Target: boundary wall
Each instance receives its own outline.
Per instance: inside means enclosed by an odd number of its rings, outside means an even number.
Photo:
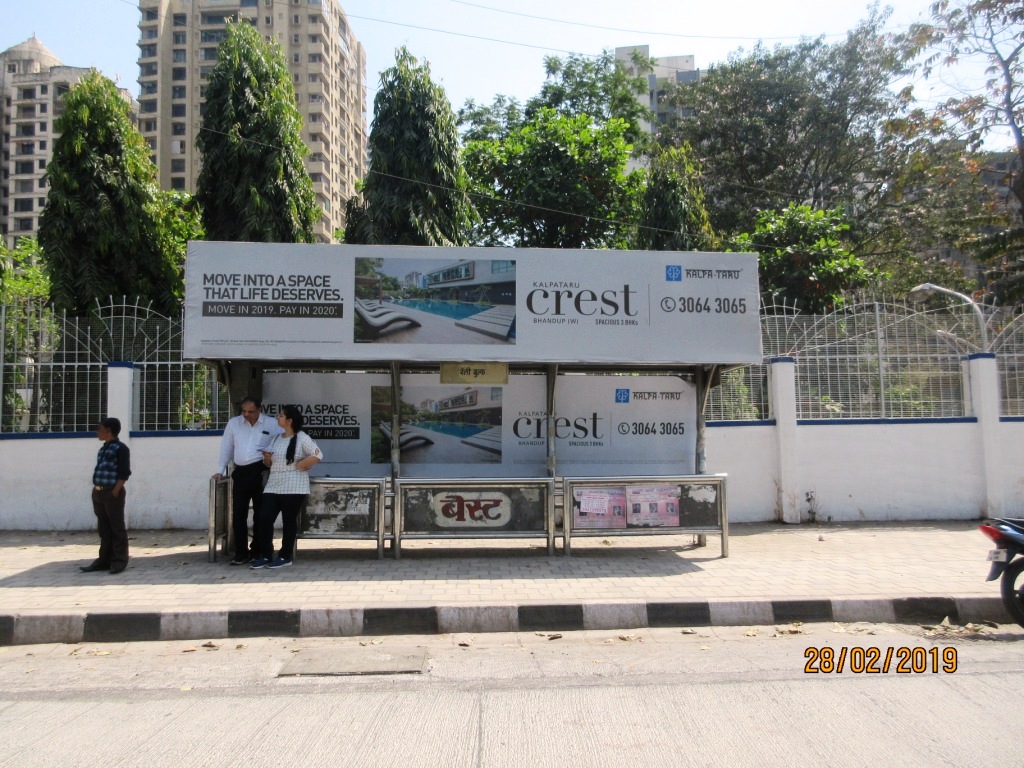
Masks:
[[[994,354],[980,353],[966,357],[964,365],[970,384],[969,414],[961,418],[802,420],[796,418],[795,359],[782,357],[769,360],[770,419],[753,422],[709,422],[706,437],[706,472],[728,474],[729,518],[732,523],[780,521],[784,523],[977,519],[995,515],[1024,517],[1024,417],[999,417],[999,381]],[[127,486],[129,527],[136,529],[179,528],[205,530],[208,524],[208,481],[216,468],[220,432],[145,432],[132,430],[134,365],[110,362],[107,413],[122,419],[122,438],[132,449],[133,475]],[[90,498],[91,476],[98,444],[94,433],[0,434],[0,530],[85,530],[95,527]]]

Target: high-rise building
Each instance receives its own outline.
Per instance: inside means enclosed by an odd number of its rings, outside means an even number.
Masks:
[[[139,128],[152,149],[162,188],[194,192],[202,161],[195,144],[204,108],[207,78],[217,60],[217,50],[227,23],[240,19],[255,26],[267,40],[282,46],[296,91],[296,105],[305,120],[303,139],[310,152],[305,162],[324,216],[317,226],[317,239],[329,243],[335,230],[343,226],[344,202],[355,193],[355,182],[364,176],[367,165],[366,93],[366,57],[337,0],[140,0],[139,79]]]
[[[63,95],[91,69],[66,66],[36,38],[33,37],[0,53],[0,116],[3,124],[0,136],[0,232],[9,248],[13,248],[19,237],[37,235],[39,216],[45,205],[47,192],[46,167],[51,157],[56,136],[53,130],[54,120],[63,112]]]
[[[653,71],[644,74],[648,82],[648,92],[637,96],[638,102],[652,111],[658,123],[665,122],[674,117],[685,117],[684,111],[665,103],[663,99],[669,86],[697,82],[700,78],[700,70],[695,69],[695,61],[693,55],[678,55],[680,56],[660,57],[654,59]],[[649,46],[642,45],[615,48],[615,60],[622,62],[631,73],[636,72],[632,62],[634,54],[638,54],[645,59],[649,59]],[[655,124],[644,121],[643,128],[650,133],[655,133],[657,129]]]

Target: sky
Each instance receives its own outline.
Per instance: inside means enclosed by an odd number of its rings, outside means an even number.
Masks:
[[[637,0],[612,2],[597,0],[344,0],[342,4],[353,30],[367,52],[368,120],[372,118],[372,103],[381,70],[393,65],[395,48],[405,45],[415,57],[429,61],[433,79],[444,87],[456,111],[468,99],[489,104],[496,94],[512,95],[522,101],[537,93],[544,81],[544,56],[566,56],[571,52],[594,55],[619,46],[648,45],[652,56],[695,55],[695,66],[702,69],[722,61],[739,48],[752,48],[760,39],[767,45],[794,43],[802,36],[826,35],[828,40],[838,40],[869,13],[867,4],[801,0],[736,0],[718,3],[689,0]],[[136,0],[34,0],[27,2],[1,1],[0,6],[0,51],[35,36],[68,66],[93,66],[137,95],[138,11]],[[893,14],[886,28],[895,31],[928,17],[929,0],[891,0]],[[956,85],[948,74],[940,81],[920,82],[915,86],[919,101],[934,102]]]

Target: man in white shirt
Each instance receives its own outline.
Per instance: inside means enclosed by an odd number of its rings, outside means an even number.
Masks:
[[[225,427],[220,448],[218,472],[212,476],[218,480],[227,473],[230,463],[234,466],[231,476],[233,480],[232,519],[234,538],[234,556],[231,565],[241,565],[249,562],[254,556],[250,549],[248,521],[248,509],[251,501],[255,517],[259,515],[262,501],[264,464],[262,453],[283,430],[275,421],[262,413],[262,404],[259,399],[249,396],[241,402],[241,414],[229,420]]]

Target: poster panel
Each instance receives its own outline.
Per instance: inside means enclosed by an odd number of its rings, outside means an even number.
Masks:
[[[614,480],[602,481],[591,478],[567,478],[565,488],[566,498],[571,500],[571,531],[606,531],[610,533],[648,529],[652,532],[678,530],[692,530],[721,528],[723,523],[723,476],[704,477],[691,476],[676,478],[664,478],[656,483],[635,482],[640,478],[624,478],[620,483]]]
[[[491,484],[483,488],[471,484],[445,483],[434,485],[419,483],[409,485],[400,481],[402,512],[402,534],[427,533],[442,535],[496,535],[514,533],[539,533],[547,530],[548,491],[546,486],[535,486]]]
[[[631,485],[626,490],[626,518],[628,527],[677,527],[680,523],[679,501],[681,493],[679,485],[657,485],[641,486]]]
[[[756,254],[727,253],[560,250],[192,242],[187,259],[184,350],[186,358],[272,360],[383,360],[620,363],[754,363],[762,361]]]
[[[622,487],[580,487],[573,490],[573,528],[620,529],[627,526],[625,511],[626,505],[626,489]]]
[[[383,502],[381,487],[355,487],[342,481],[320,480],[311,484],[310,493],[300,518],[298,531],[301,536],[310,538],[321,537],[328,538],[359,533],[371,533],[376,531]]]
[[[516,477],[546,477],[546,384],[543,375],[511,375],[506,385],[474,384],[441,384],[439,373],[425,374],[403,374],[401,378],[401,426],[399,440],[402,474],[408,477]],[[373,462],[388,461],[386,451],[390,449],[392,416],[390,398],[373,395],[372,424],[388,437],[385,445],[374,443]]]
[[[383,397],[390,404],[390,378],[389,374],[321,372],[279,372],[269,371],[264,374],[263,397],[265,413],[275,417],[284,404],[295,404],[302,410],[305,421],[304,430],[315,440],[325,458],[310,471],[311,476],[348,477],[382,477],[390,474],[390,460],[385,449],[381,461],[372,460],[373,446],[385,443],[371,419],[374,406],[373,397]]]
[[[677,376],[614,376],[564,374],[557,378],[555,395],[558,411],[555,422],[557,472],[561,475],[607,476],[689,474],[695,470],[697,405],[695,384]]]

